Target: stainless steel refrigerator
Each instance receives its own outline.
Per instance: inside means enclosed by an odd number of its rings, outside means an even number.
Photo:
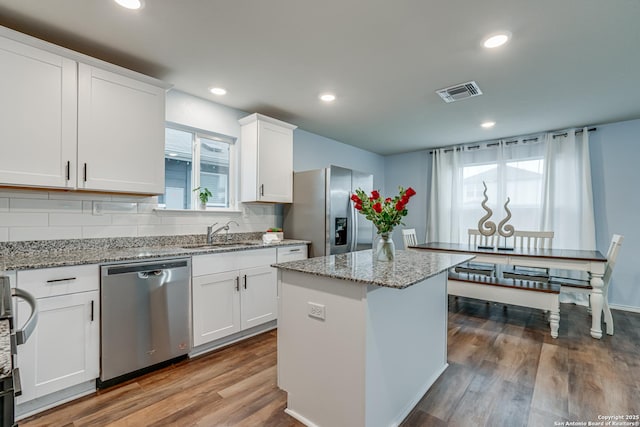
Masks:
[[[293,188],[293,203],[284,207],[283,229],[285,238],[308,240],[312,242],[310,248],[309,256],[312,257],[344,253],[372,248],[373,232],[373,225],[355,210],[349,197],[359,188],[370,194],[373,188],[373,175],[335,166],[321,169],[294,173]]]

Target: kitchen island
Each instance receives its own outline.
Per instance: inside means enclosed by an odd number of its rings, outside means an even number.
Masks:
[[[469,260],[473,256],[413,251],[397,251],[394,262],[378,262],[370,250],[278,264],[279,304],[278,327],[278,386],[288,393],[287,413],[309,426],[387,426],[400,424],[447,366],[447,272],[449,268]]]

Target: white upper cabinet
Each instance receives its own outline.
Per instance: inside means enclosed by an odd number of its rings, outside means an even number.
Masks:
[[[78,104],[78,162],[79,168],[78,187],[87,190],[96,190],[160,194],[164,193],[164,135],[165,93],[164,89],[81,63],[79,67]]]
[[[292,202],[293,159],[293,131],[296,126],[259,114],[253,114],[240,120],[241,128],[241,202],[264,202],[287,203]]]
[[[0,81],[0,146],[2,154],[0,158],[0,183],[7,185],[39,186],[44,187],[74,188],[76,183],[75,173],[76,163],[76,72],[77,68],[75,62],[57,55],[7,39],[0,37],[0,67],[2,74]]]
[[[0,67],[3,77],[0,81],[0,185],[89,190],[145,194],[162,194],[164,190],[164,123],[166,85],[156,80],[0,27]]]

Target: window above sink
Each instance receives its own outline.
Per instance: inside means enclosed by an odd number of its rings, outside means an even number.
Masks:
[[[159,209],[174,210],[197,211],[209,210],[216,211],[222,210],[226,211],[235,209],[235,185],[236,181],[235,164],[235,138],[168,122],[165,131],[165,193],[159,197],[158,205]],[[206,188],[210,193],[206,204],[200,203],[199,194]]]

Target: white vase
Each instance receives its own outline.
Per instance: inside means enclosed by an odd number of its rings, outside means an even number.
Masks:
[[[376,250],[376,259],[379,261],[387,261],[385,262],[393,261],[395,257],[395,246],[390,233],[382,233],[378,235],[379,239],[377,243]]]

